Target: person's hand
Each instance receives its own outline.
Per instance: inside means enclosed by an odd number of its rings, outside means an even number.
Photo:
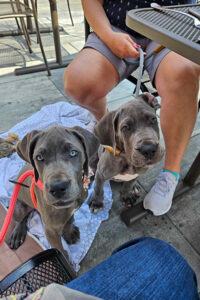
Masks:
[[[130,37],[128,34],[119,32],[112,32],[105,40],[105,42],[112,52],[117,56],[121,58],[138,58],[140,55],[138,49],[141,46],[134,43],[134,42]]]

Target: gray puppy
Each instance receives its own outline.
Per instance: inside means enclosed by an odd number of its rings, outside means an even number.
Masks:
[[[138,97],[128,102],[117,109],[117,110],[109,112],[103,117],[95,127],[94,130],[95,135],[99,138],[101,145],[99,149],[99,160],[95,177],[95,182],[94,191],[90,198],[88,203],[90,207],[91,212],[95,213],[103,208],[103,186],[105,181],[110,179],[124,181],[121,190],[121,200],[124,205],[128,207],[132,206],[134,204],[139,192],[137,186],[134,189],[135,179],[139,174],[143,174],[148,168],[151,165],[153,165],[161,160],[163,156],[163,150],[160,144],[159,137],[159,129],[156,114],[156,109],[160,107],[154,96],[148,93],[144,93]],[[103,145],[112,146],[114,153],[107,150]]]
[[[17,145],[17,152],[21,158],[29,163],[21,170],[19,176],[27,170],[34,169],[35,179],[37,181],[39,177],[43,184],[44,190],[42,191],[36,185],[35,190],[38,208],[45,226],[45,234],[52,248],[57,248],[67,255],[63,248],[61,241],[61,235],[70,244],[76,243],[79,238],[79,229],[73,224],[74,220],[74,213],[86,199],[87,193],[83,186],[83,178],[88,172],[88,161],[97,150],[99,146],[98,140],[95,135],[84,129],[78,126],[70,128],[59,126],[51,127],[45,130],[34,130],[26,135]],[[17,223],[11,236],[9,244],[10,248],[16,249],[24,242],[27,231],[26,222],[29,214],[34,208],[31,198],[29,188],[22,187],[19,194],[14,213],[14,217]],[[31,180],[29,176],[24,183],[30,186]]]

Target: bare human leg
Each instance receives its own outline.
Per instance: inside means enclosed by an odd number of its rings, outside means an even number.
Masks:
[[[188,60],[173,52],[171,52],[164,57],[157,70],[155,80],[155,84],[159,94],[162,98],[160,116],[162,130],[165,142],[166,154],[164,168],[165,171],[162,171],[158,177],[157,181],[150,191],[146,196],[144,200],[144,208],[152,211],[154,215],[161,215],[167,213],[171,207],[173,197],[178,181],[178,174],[180,170],[181,161],[185,153],[191,135],[193,130],[197,115],[198,107],[198,92],[199,88],[200,66],[199,66]]]
[[[163,60],[160,64],[157,71],[155,79],[155,84],[159,94],[162,98],[160,116],[162,130],[164,137],[166,149],[166,159],[164,168],[176,172],[180,172],[180,164],[185,152],[191,135],[193,130],[197,115],[198,107],[198,93],[199,87],[200,67],[192,62],[173,52],[170,52]]]
[[[113,89],[117,85],[119,81],[119,77],[118,73],[110,61],[99,52],[91,48],[84,48],[66,69],[64,75],[64,88],[66,93],[73,99],[75,103],[89,110],[97,120],[101,119],[107,111],[106,106],[106,97],[107,93]]]

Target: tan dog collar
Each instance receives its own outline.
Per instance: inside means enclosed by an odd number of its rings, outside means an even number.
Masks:
[[[122,152],[120,150],[116,148],[116,150],[114,150],[114,148],[110,146],[104,146],[104,148],[108,150],[108,151],[112,153],[116,156],[117,156]]]

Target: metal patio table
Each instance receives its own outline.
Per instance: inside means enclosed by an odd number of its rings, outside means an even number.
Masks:
[[[126,24],[128,27],[166,47],[200,65],[200,28],[195,27],[193,23],[193,19],[184,15],[169,11],[158,11],[151,8],[145,8],[143,9],[136,9],[128,11],[126,17]],[[199,152],[188,172],[183,180],[178,185],[174,198],[185,192],[189,189],[196,183],[197,179],[200,175],[200,152]],[[124,210],[121,214],[121,218],[128,226],[137,220],[148,214],[148,213],[143,207],[143,203],[139,203],[130,209]],[[188,13],[188,8],[194,8],[200,12],[200,4],[191,4],[187,5],[169,6],[169,8],[179,10]]]

